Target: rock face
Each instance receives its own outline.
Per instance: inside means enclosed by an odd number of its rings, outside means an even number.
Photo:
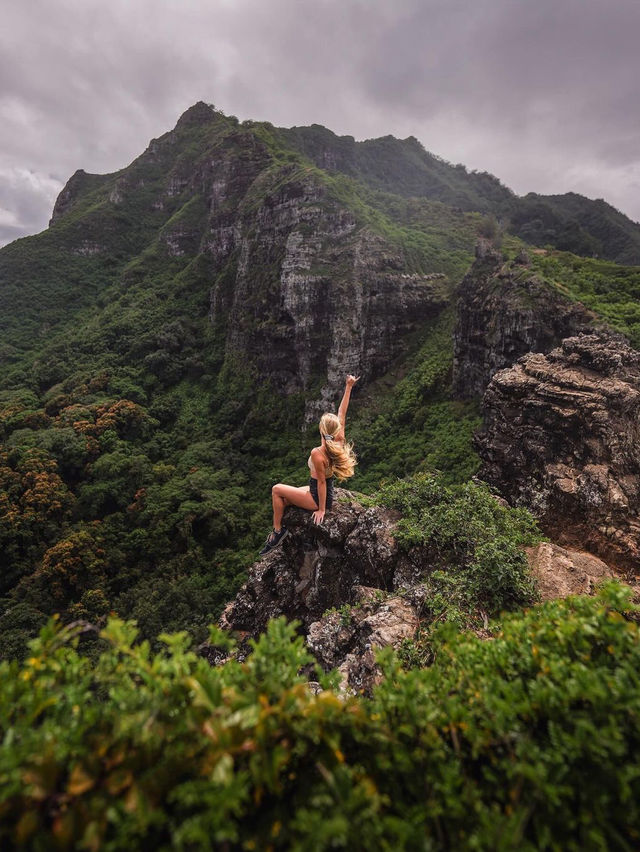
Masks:
[[[454,357],[453,386],[455,394],[462,398],[482,396],[493,375],[499,370],[512,365],[518,358],[529,352],[546,352],[558,345],[565,338],[589,329],[596,317],[579,303],[571,303],[532,273],[527,256],[523,253],[512,262],[506,264],[502,255],[486,241],[481,239],[476,248],[476,261],[461,283],[458,293],[457,314],[454,336]]]
[[[300,621],[310,649],[325,668],[339,667],[345,684],[356,690],[370,689],[379,676],[372,649],[388,645],[398,646],[403,639],[413,637],[418,627],[418,610],[405,578],[412,576],[416,582],[428,572],[428,566],[418,558],[401,552],[391,534],[399,516],[393,511],[377,507],[365,508],[348,492],[337,490],[338,501],[321,527],[312,523],[310,513],[294,508],[287,509],[284,522],[291,532],[281,546],[251,567],[247,581],[223,613],[220,626],[257,636],[264,630],[269,619],[281,615]]]
[[[59,194],[55,203],[49,225],[53,224],[72,209],[78,198],[105,183],[108,176],[89,174],[82,169],[78,169],[67,182]]]
[[[536,579],[541,599],[545,601],[577,594],[591,594],[598,583],[614,574],[607,564],[592,554],[566,549],[549,542],[542,542],[534,547],[526,549],[531,572]]]
[[[362,585],[388,591],[394,589],[394,578],[404,559],[391,533],[399,516],[395,512],[377,507],[365,508],[347,492],[337,488],[338,501],[322,525],[313,525],[310,513],[293,507],[287,508],[284,522],[290,533],[281,546],[269,554],[251,568],[248,580],[224,611],[223,620],[226,626],[259,635],[264,630],[269,619],[281,615],[300,620],[304,629],[322,616],[325,611],[352,601],[354,587]]]
[[[221,277],[211,293],[211,320],[225,332],[227,354],[241,361],[249,357],[262,375],[284,394],[306,390],[321,379],[320,393],[307,404],[306,420],[314,419],[332,402],[331,389],[339,388],[346,373],[355,372],[369,379],[380,375],[405,348],[408,334],[418,329],[425,320],[436,315],[447,299],[443,274],[409,274],[404,255],[366,227],[359,226],[351,212],[328,197],[326,188],[312,178],[295,178],[267,196],[261,206],[220,225],[209,227],[207,239],[218,260],[225,253],[235,252],[228,277]]]
[[[378,589],[355,585],[352,590],[353,606],[343,608],[338,612],[331,612],[310,625],[307,637],[307,645],[325,669],[338,668],[344,685],[356,691],[367,691],[380,680],[380,671],[376,664],[374,649],[391,645],[397,648],[404,639],[412,639],[417,633],[419,621],[416,611],[410,602],[398,596],[382,597]]]
[[[569,338],[549,354],[527,354],[512,367],[495,374],[484,396],[485,425],[476,442],[484,464],[480,476],[496,487],[512,504],[528,506],[540,520],[543,528],[556,542],[597,553],[609,564],[637,572],[640,556],[640,353],[631,349],[621,337],[600,333]]]

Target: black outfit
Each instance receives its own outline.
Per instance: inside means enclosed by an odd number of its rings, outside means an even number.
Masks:
[[[333,476],[326,478],[326,504],[325,508],[327,512],[332,508],[333,500],[333,491],[334,481]],[[319,507],[318,482],[316,478],[310,477],[309,482],[310,492],[317,506]]]

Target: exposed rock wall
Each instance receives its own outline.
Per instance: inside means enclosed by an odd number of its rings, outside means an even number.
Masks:
[[[462,398],[482,396],[493,375],[499,370],[509,366],[527,352],[546,352],[559,344],[564,338],[589,329],[596,317],[580,304],[570,302],[534,275],[525,254],[521,254],[514,262],[506,263],[501,253],[492,248],[487,241],[481,240],[476,249],[476,261],[462,282],[458,291],[457,315],[454,333],[454,355],[453,386],[455,394]]]
[[[237,263],[230,279],[222,277],[211,293],[211,320],[225,326],[228,354],[243,359],[248,356],[262,374],[284,393],[307,390],[318,382],[321,390],[307,406],[306,419],[313,419],[332,402],[332,391],[341,386],[345,373],[353,372],[370,379],[383,373],[407,345],[407,336],[440,310],[447,299],[444,276],[437,274],[408,274],[404,255],[368,228],[359,226],[352,213],[327,197],[326,189],[313,178],[293,180],[266,197],[263,205],[222,228],[211,229],[209,241],[220,256],[220,245],[237,248]]]
[[[560,544],[575,545],[599,555],[608,563],[637,573],[640,560],[640,356],[620,337],[600,333],[569,338],[549,354],[528,354],[511,367],[495,374],[484,397],[485,425],[476,442],[483,461],[481,477],[496,487],[513,504],[527,506],[537,515],[546,531]]]
[[[78,169],[67,182],[59,194],[56,200],[49,223],[51,225],[58,221],[61,217],[70,211],[76,203],[80,197],[106,183],[109,176],[105,175],[101,175],[89,174],[82,169]]]

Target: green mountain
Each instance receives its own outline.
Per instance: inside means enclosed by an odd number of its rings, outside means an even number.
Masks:
[[[637,265],[640,261],[640,226],[602,199],[593,200],[575,193],[546,196],[530,193],[522,198],[517,199],[509,215],[509,229],[524,240],[539,246],[550,245],[560,250],[586,256],[600,257],[620,264]]]
[[[2,515],[0,542],[3,558],[0,592],[4,597],[0,626],[5,655],[20,651],[24,639],[53,611],[95,620],[110,610],[137,618],[145,636],[186,625],[199,636],[236,588],[269,526],[271,484],[281,479],[305,483],[305,455],[317,436],[311,424],[322,407],[336,405],[346,372],[360,372],[370,391],[390,373],[398,377],[414,366],[417,352],[432,365],[417,378],[439,402],[419,447],[391,446],[401,471],[413,469],[425,445],[440,453],[436,434],[459,412],[467,426],[451,443],[466,447],[459,464],[473,467],[470,439],[473,406],[452,401],[445,386],[451,358],[445,330],[451,327],[450,295],[470,260],[480,216],[452,210],[439,203],[388,196],[374,206],[368,188],[347,177],[329,175],[283,143],[279,132],[265,124],[239,123],[200,102],[128,167],[105,177],[76,173],[58,198],[48,231],[13,243],[0,252],[0,325],[2,329],[0,392]],[[383,418],[388,392],[366,410]],[[359,451],[368,452],[363,434]]]
[[[470,173],[429,154],[414,140],[381,139],[358,143],[319,127],[285,129],[229,117],[200,102],[126,168],[108,176],[77,172],[59,195],[48,230],[0,250],[0,816],[0,845],[23,849],[266,849],[637,848],[639,616],[630,591],[611,581],[597,593],[534,605],[536,586],[522,546],[540,541],[539,529],[527,508],[511,508],[471,477],[479,470],[472,439],[480,423],[480,398],[495,373],[527,353],[528,373],[511,382],[523,362],[501,374],[508,395],[492,411],[491,436],[478,439],[484,453],[514,465],[512,486],[550,514],[560,535],[568,506],[579,506],[580,553],[543,541],[534,549],[561,561],[557,590],[570,577],[585,588],[600,571],[587,572],[596,524],[605,555],[637,531],[637,410],[640,358],[612,329],[640,350],[638,227],[603,202],[568,196],[518,198],[490,175]],[[277,481],[305,484],[320,411],[336,407],[347,372],[359,373],[347,423],[360,461],[348,488],[375,495],[342,502],[320,528],[300,509],[282,549],[256,565],[224,617],[238,638],[209,627],[237,592],[271,523],[270,487]],[[350,683],[371,696],[337,693],[339,671],[349,659]],[[393,645],[372,656],[385,630]],[[246,638],[266,624],[267,631],[251,645]]]
[[[338,136],[320,125],[279,130],[282,137],[321,168],[333,173],[343,173],[374,189],[407,197],[424,197],[469,211],[477,211],[497,217],[508,231],[537,246],[548,246],[582,255],[599,257],[623,264],[640,264],[640,225],[601,199],[594,201],[575,193],[546,196],[532,193],[520,198],[488,172],[468,171],[463,164],[453,165],[425,150],[419,141],[412,136],[402,141],[391,136],[357,142],[350,136]]]
[[[454,166],[439,157],[428,152],[414,136],[401,140],[389,136],[357,142],[350,136],[338,136],[320,124],[307,127],[295,127],[278,131],[289,145],[297,149],[322,169],[347,174],[374,189],[406,197],[424,197],[467,210],[492,213],[514,198],[514,194],[495,177],[486,172],[470,172],[461,164]]]
[[[4,656],[23,653],[25,641],[52,612],[96,621],[111,611],[137,619],[143,635],[154,638],[162,630],[187,628],[199,639],[238,586],[270,523],[270,486],[279,480],[306,483],[306,455],[316,439],[317,414],[338,404],[346,372],[363,375],[350,412],[350,434],[356,441],[360,463],[353,487],[367,492],[386,477],[438,468],[448,483],[464,482],[478,467],[470,439],[479,422],[478,401],[455,398],[451,386],[456,289],[470,263],[478,234],[496,228],[492,218],[522,202],[490,175],[469,173],[428,154],[415,140],[379,139],[360,144],[319,127],[284,129],[226,116],[200,102],[126,168],[102,177],[77,171],[59,196],[48,231],[16,241],[0,251],[0,601],[0,633]],[[636,305],[638,270],[552,251],[534,258],[540,275],[591,306],[633,339],[640,328]],[[632,254],[637,225],[627,222],[624,240],[611,242],[611,250]],[[507,258],[519,253],[523,242],[506,234],[502,245]],[[580,209],[555,202],[558,215],[581,217]]]

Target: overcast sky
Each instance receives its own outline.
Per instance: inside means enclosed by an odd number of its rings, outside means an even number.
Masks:
[[[640,220],[640,0],[3,0],[0,39],[0,244],[45,228],[57,193],[76,168],[101,173],[124,167],[155,137],[172,128],[181,112],[200,99],[214,104],[226,113],[285,126],[316,123],[360,139],[383,135],[416,136],[429,150],[453,162],[492,172],[518,193],[577,191],[594,198],[602,197],[636,220]]]

